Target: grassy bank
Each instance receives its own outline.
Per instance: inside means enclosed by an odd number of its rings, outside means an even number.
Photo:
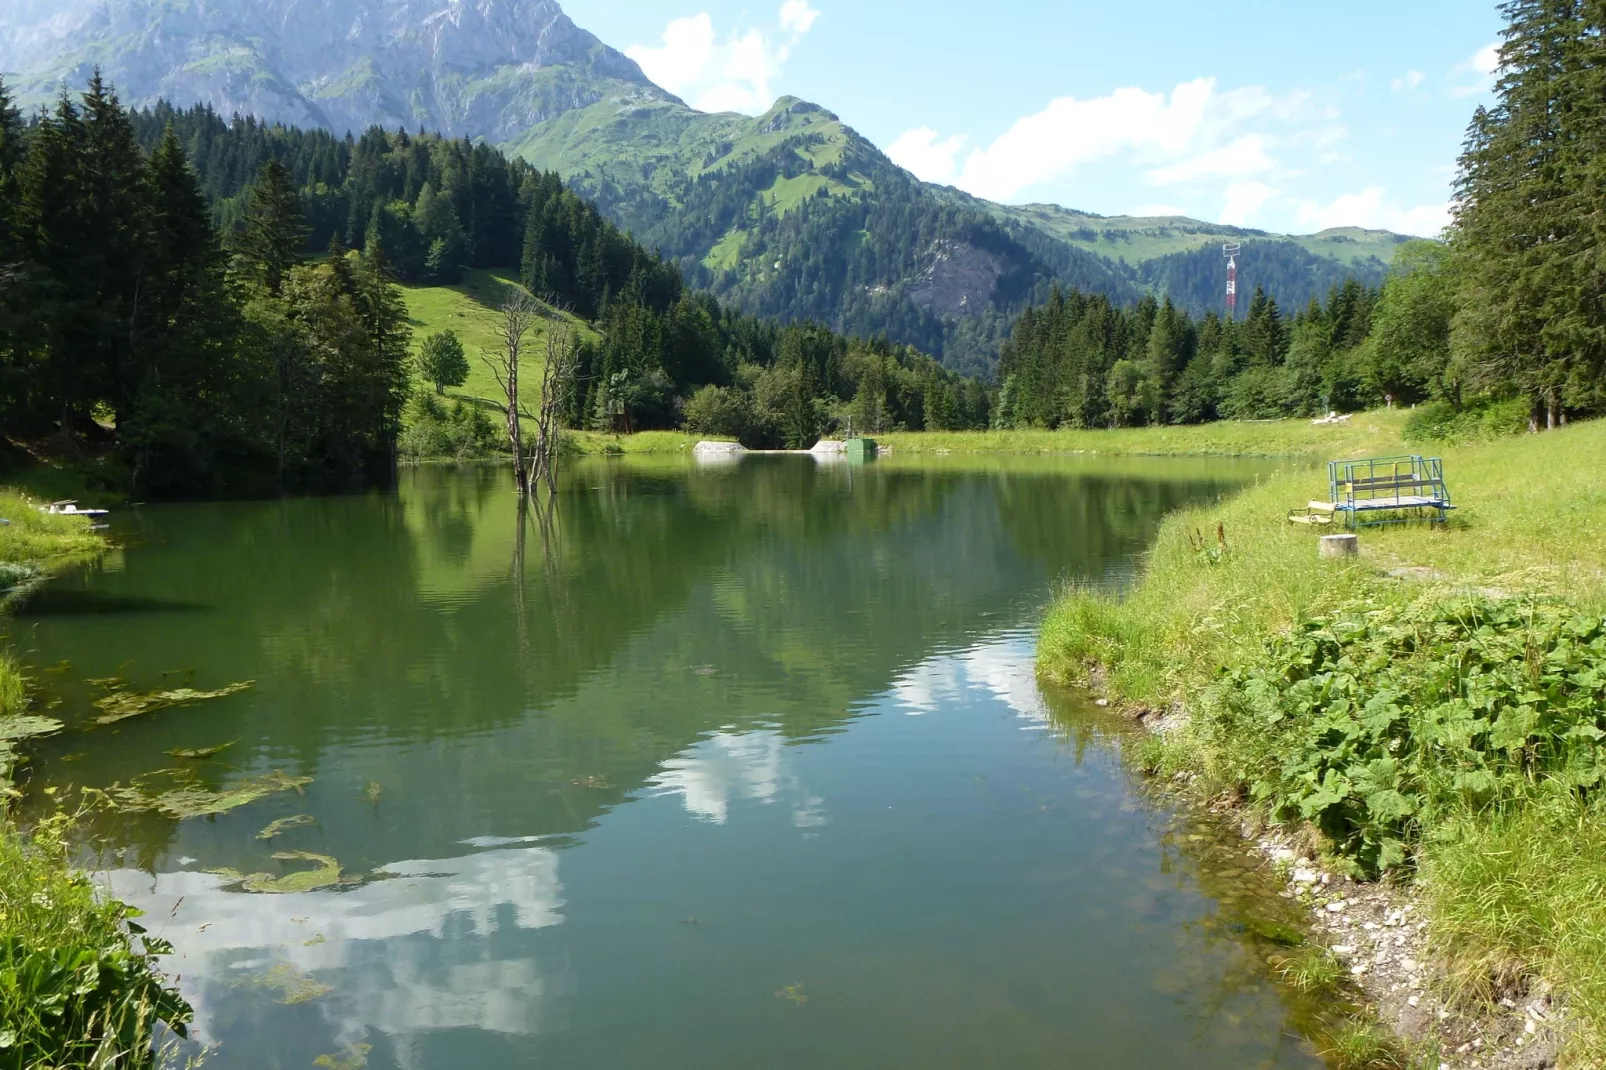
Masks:
[[[1064,455],[1289,458],[1307,462],[1365,450],[1380,443],[1397,442],[1407,414],[1398,411],[1360,414],[1343,423],[1318,426],[1304,419],[1251,423],[1239,422],[1111,430],[1015,430],[959,432],[888,432],[872,436],[879,445],[890,450],[892,455]],[[570,442],[583,454],[689,452],[704,436],[678,431],[653,431],[625,436],[597,432],[570,432]]]
[[[58,730],[59,725],[30,711],[26,681],[15,659],[0,653],[0,1066],[24,1068],[103,1066],[150,1067],[157,1063],[151,1046],[158,1021],[182,1028],[191,1012],[155,971],[150,955],[167,950],[157,940],[138,941],[132,913],[123,904],[98,896],[89,880],[70,866],[70,818],[64,815],[25,831],[12,824],[7,809],[17,748],[28,738]],[[17,491],[0,492],[0,552],[0,592],[44,580],[53,572],[104,549],[105,543],[82,518],[46,515]]]
[[[1358,414],[1345,422],[1319,426],[1306,419],[1258,422],[1222,422],[1203,425],[1147,427],[1116,430],[1014,430],[950,432],[894,432],[872,435],[879,445],[891,448],[894,453],[1087,453],[1111,455],[1272,457],[1326,458],[1352,452],[1375,443],[1397,439],[1407,414],[1397,411]]]
[[[1317,560],[1314,530],[1286,523],[1285,510],[1326,494],[1324,474],[1298,462],[1220,505],[1190,509],[1165,522],[1138,584],[1121,598],[1070,591],[1053,607],[1044,629],[1039,663],[1046,676],[1075,682],[1099,673],[1114,696],[1136,705],[1185,709],[1181,727],[1154,742],[1146,759],[1157,772],[1188,774],[1201,793],[1234,795],[1271,821],[1311,831],[1338,862],[1368,876],[1386,870],[1418,879],[1453,994],[1471,1000],[1520,995],[1539,977],[1563,994],[1571,1008],[1570,1055],[1586,1066],[1606,1056],[1606,809],[1598,798],[1606,773],[1606,514],[1606,422],[1444,451],[1447,479],[1461,508],[1447,531],[1412,525],[1363,532],[1361,558],[1345,565]],[[1322,457],[1404,451],[1389,420],[1355,423],[1355,438],[1322,450]]]

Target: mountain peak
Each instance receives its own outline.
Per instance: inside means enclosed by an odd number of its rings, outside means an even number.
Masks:
[[[615,98],[626,101],[675,99],[651,83],[636,63],[573,23],[555,0],[13,0],[0,11],[0,70],[13,71],[23,103],[44,103],[66,85],[80,84],[97,64],[129,104],[147,105],[162,97],[178,103],[205,100],[225,114],[236,112],[342,132],[374,126],[431,128],[450,135],[505,140],[565,111]]]

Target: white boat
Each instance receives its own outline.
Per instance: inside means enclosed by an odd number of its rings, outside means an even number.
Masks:
[[[66,515],[90,517],[99,517],[108,515],[108,511],[103,509],[78,509],[76,501],[61,501],[38,507],[44,512],[56,515]]]

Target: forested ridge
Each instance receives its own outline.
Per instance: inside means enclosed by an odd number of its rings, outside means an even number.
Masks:
[[[0,105],[0,418],[9,436],[50,440],[70,453],[111,453],[130,488],[147,495],[247,494],[336,489],[382,480],[391,469],[414,381],[410,330],[397,281],[451,285],[470,267],[513,269],[531,293],[596,325],[599,338],[581,343],[564,407],[571,427],[608,426],[620,414],[636,429],[689,424],[761,444],[807,445],[856,413],[865,427],[985,426],[987,393],[905,346],[847,339],[810,323],[781,327],[737,314],[686,286],[678,269],[642,248],[557,179],[480,144],[375,129],[346,139],[238,118],[226,123],[206,108],[129,112],[97,75],[84,93],[26,121],[8,101]]]
[[[1353,410],[1386,403],[1429,403],[1419,422],[1425,428],[1495,430],[1548,426],[1606,411],[1606,268],[1597,254],[1606,236],[1606,9],[1580,0],[1512,0],[1501,8],[1507,20],[1495,105],[1474,114],[1459,165],[1454,222],[1443,242],[1415,242],[1402,247],[1385,284],[1374,290],[1350,279],[1291,315],[1259,289],[1240,323],[1211,314],[1195,320],[1170,300],[1122,309],[1104,297],[1071,290],[1020,316],[1003,350],[995,422],[1003,426],[1115,426],[1221,418],[1246,419]],[[1200,276],[1220,257],[1208,250],[1190,256],[1189,275]],[[1145,267],[1162,272],[1170,256]]]
[[[1104,260],[1028,228],[1005,226],[978,209],[940,199],[873,149],[850,139],[835,145],[823,134],[802,135],[758,156],[670,184],[662,195],[622,191],[617,184],[582,174],[575,182],[604,212],[622,220],[646,244],[675,259],[688,278],[749,313],[785,321],[826,322],[838,331],[863,337],[882,335],[942,357],[947,366],[982,375],[991,369],[1011,318],[1034,301],[1046,300],[1052,281],[1102,292],[1123,303],[1139,299],[1135,279]],[[947,273],[949,256],[957,250],[978,260],[979,271],[946,287],[933,279]]]

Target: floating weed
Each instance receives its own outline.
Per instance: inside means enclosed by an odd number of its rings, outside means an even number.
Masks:
[[[325,944],[327,940],[324,934],[320,933],[302,943],[304,947],[310,947],[319,946]]]
[[[125,812],[158,812],[180,820],[223,813],[248,805],[275,794],[292,790],[300,792],[313,778],[291,776],[279,771],[244,780],[223,791],[213,791],[200,784],[188,769],[160,771],[137,778],[129,786],[115,785],[98,793],[110,808]],[[171,785],[164,790],[155,789],[164,779]]]
[[[289,963],[278,963],[254,982],[260,987],[276,990],[282,994],[277,1002],[289,1006],[299,1005],[321,998],[331,992],[332,988],[302,973]]]
[[[600,790],[611,789],[613,785],[610,779],[605,775],[593,776],[577,777],[570,781],[571,786]]]
[[[119,677],[89,682],[106,690],[107,694],[93,703],[102,713],[94,722],[98,725],[108,725],[161,710],[226,697],[253,687],[254,681],[237,682],[215,691],[201,691],[186,687],[170,690],[147,692],[136,692],[128,689],[127,681]]]
[[[62,722],[49,717],[18,715],[7,717],[0,717],[0,743],[14,742],[51,735],[64,728]]]
[[[281,852],[273,855],[274,860],[309,862],[315,863],[313,868],[280,875],[264,873],[245,874],[229,869],[218,869],[210,872],[223,878],[230,885],[238,885],[242,891],[255,894],[297,894],[363,882],[364,878],[343,877],[339,862],[332,857],[308,852]]]
[[[363,794],[363,799],[371,805],[377,805],[382,797],[383,791],[382,787],[377,781],[372,781],[367,784]]]
[[[310,815],[296,815],[289,817],[277,819],[256,835],[256,840],[265,841],[271,840],[286,832],[315,824],[316,820]]]
[[[802,983],[795,982],[785,986],[781,989],[774,993],[775,998],[788,1001],[799,1007],[806,1005],[809,998],[805,993]]]
[[[320,1055],[314,1062],[314,1066],[330,1070],[363,1070],[367,1065],[368,1057],[372,1050],[372,1045],[364,1044],[354,1044],[337,1053]]]
[[[207,748],[185,749],[177,749],[166,752],[169,756],[183,760],[208,760],[215,757],[236,744],[240,741],[237,739],[226,743]]]

